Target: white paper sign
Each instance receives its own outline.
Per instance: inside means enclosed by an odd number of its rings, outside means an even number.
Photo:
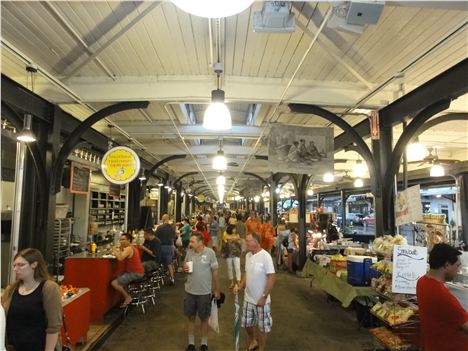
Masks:
[[[392,288],[392,293],[416,294],[416,284],[418,279],[426,273],[427,253],[427,248],[423,247],[395,245],[393,249],[393,265]]]
[[[420,194],[420,186],[416,185],[405,190],[397,193],[395,204],[395,219],[396,225],[401,225],[422,220],[422,206]]]

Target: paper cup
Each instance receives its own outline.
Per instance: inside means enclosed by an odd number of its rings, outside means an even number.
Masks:
[[[186,262],[186,263],[188,267],[188,273],[192,273],[193,271],[193,261],[190,261]]]

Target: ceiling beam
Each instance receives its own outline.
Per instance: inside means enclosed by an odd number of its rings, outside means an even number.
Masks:
[[[209,92],[213,89],[212,76],[159,76],[133,77],[127,76],[113,82],[106,79],[91,77],[76,77],[69,80],[68,86],[79,95],[83,102],[89,102],[104,101],[109,102],[137,100],[164,101],[175,101],[189,103],[202,102],[207,103],[211,100]],[[336,82],[315,81],[296,79],[288,89],[284,101],[292,103],[312,103],[324,106],[338,106],[345,107],[354,106],[369,89],[362,83],[340,81]],[[286,86],[284,79],[274,78],[226,76],[224,88],[226,95],[226,102],[269,103],[277,103],[281,97]],[[397,86],[390,85],[368,100],[363,108],[381,107],[382,101],[392,101]]]

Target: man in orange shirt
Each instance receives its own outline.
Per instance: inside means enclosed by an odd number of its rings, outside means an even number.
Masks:
[[[275,232],[274,228],[270,221],[270,217],[268,214],[265,218],[264,222],[261,226],[261,247],[268,252],[271,253],[271,250],[274,244],[274,240]]]
[[[261,228],[261,224],[258,219],[255,211],[251,211],[251,215],[250,216],[245,223],[246,227],[246,234],[251,234],[253,233],[260,234]]]
[[[453,279],[456,275],[461,265],[460,256],[461,252],[447,244],[443,243],[434,246],[429,256],[429,262],[430,268],[429,272],[418,280],[416,291],[421,323],[421,329],[424,351],[468,351],[468,314],[457,299],[453,296],[444,283]]]

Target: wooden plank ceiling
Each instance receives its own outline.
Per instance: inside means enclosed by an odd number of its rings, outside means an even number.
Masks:
[[[242,172],[249,171],[266,178],[271,172],[266,161],[255,159],[255,155],[266,156],[269,128],[274,123],[303,126],[329,126],[328,122],[315,116],[290,113],[285,104],[292,102],[322,105],[354,126],[366,118],[370,110],[383,107],[461,61],[467,58],[467,9],[461,2],[387,3],[377,24],[365,26],[362,35],[322,25],[332,4],[327,2],[293,2],[290,7],[296,18],[296,30],[292,33],[257,33],[252,30],[253,13],[262,9],[263,3],[259,0],[241,14],[218,20],[201,18],[187,14],[168,1],[161,2],[73,1],[46,2],[10,1],[1,3],[2,56],[2,73],[28,88],[25,63],[35,63],[40,69],[35,84],[35,92],[82,120],[95,111],[116,102],[134,100],[150,100],[149,109],[119,113],[93,127],[108,135],[112,133],[117,142],[135,147],[141,156],[152,163],[173,154],[188,154],[188,159],[169,162],[165,167],[175,178],[187,172],[203,171],[196,179],[209,179],[211,188],[215,189],[214,178],[216,174],[210,166],[221,139],[229,162],[227,188],[251,182]],[[447,122],[423,133],[419,140],[428,147],[437,148],[440,158],[468,161],[468,122]],[[233,118],[233,130],[226,133],[209,133],[201,127],[204,111],[217,82],[212,68],[218,57],[224,68],[220,83]],[[337,169],[350,170],[358,156],[355,152],[340,151],[334,157],[350,161],[340,163]],[[464,96],[452,103],[450,109],[442,113],[467,112],[468,99]],[[331,126],[336,136],[343,132],[340,128]],[[401,126],[396,126],[395,136],[401,134]],[[109,129],[109,121],[118,128]]]

